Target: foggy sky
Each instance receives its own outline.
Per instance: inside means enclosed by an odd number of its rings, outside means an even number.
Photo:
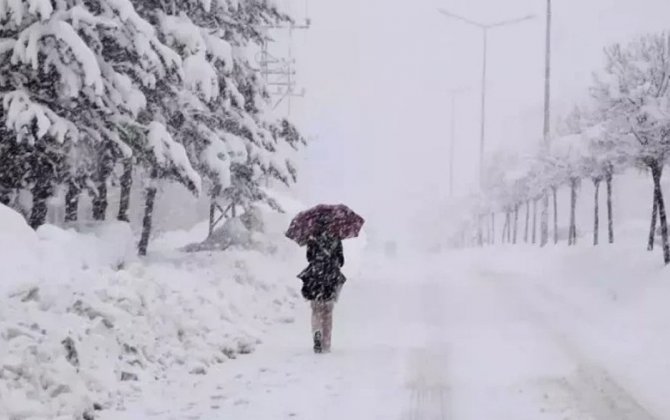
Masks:
[[[306,97],[294,102],[292,115],[310,136],[318,136],[306,153],[300,190],[309,202],[346,202],[367,216],[370,228],[396,237],[410,231],[435,232],[439,203],[447,199],[450,115],[448,90],[457,86],[470,89],[457,102],[457,195],[464,195],[476,185],[479,133],[479,105],[482,46],[481,31],[437,14],[438,6],[486,23],[535,13],[537,19],[514,26],[496,29],[490,33],[487,120],[487,152],[502,148],[529,150],[542,139],[543,70],[545,0],[362,0],[310,0],[308,12],[313,24],[308,32],[294,34],[294,48],[297,56],[300,86],[307,89]],[[639,33],[664,30],[669,27],[670,3],[666,0],[554,0],[553,63],[552,104],[555,116],[564,112],[586,95],[592,72],[602,64],[602,48],[612,42],[624,41]],[[284,0],[297,16],[304,12],[304,0]]]

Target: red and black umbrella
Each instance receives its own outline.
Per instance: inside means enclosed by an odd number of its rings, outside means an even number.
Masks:
[[[305,246],[308,240],[315,232],[318,227],[319,223],[325,223],[326,230],[331,234],[341,240],[357,237],[364,223],[364,219],[345,205],[341,204],[335,205],[331,205],[321,204],[300,213],[293,219],[286,234],[288,238],[296,242],[301,246]]]

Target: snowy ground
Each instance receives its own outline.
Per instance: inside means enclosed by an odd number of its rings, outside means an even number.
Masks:
[[[205,375],[217,365],[233,363],[240,356],[251,353],[263,342],[264,332],[275,325],[294,322],[294,306],[299,298],[296,288],[297,279],[287,273],[297,273],[304,265],[300,251],[287,240],[281,244],[271,226],[260,239],[265,240],[262,250],[228,250],[224,252],[183,253],[176,248],[206,237],[206,224],[197,226],[190,232],[177,232],[153,241],[154,249],[146,259],[135,258],[135,242],[129,226],[116,222],[78,226],[76,230],[47,225],[34,232],[17,213],[0,205],[0,264],[3,268],[3,278],[0,284],[0,420],[97,418],[100,413],[121,412],[135,400],[148,401],[154,388],[162,395],[180,388],[184,379]]]
[[[388,261],[371,256],[359,274],[352,277],[337,307],[333,354],[315,355],[311,352],[306,305],[299,305],[295,323],[280,325],[270,331],[256,352],[210,370],[208,375],[175,379],[173,387],[156,382],[152,398],[137,401],[124,412],[107,413],[105,419],[348,419],[509,419],[642,420],[670,418],[669,386],[668,382],[670,342],[665,273],[655,257],[627,248],[603,248],[595,250],[586,247],[575,250],[500,249]],[[630,256],[633,251],[641,256],[633,265]]]
[[[7,276],[0,289],[0,419],[69,419],[88,413],[87,417],[104,420],[175,419],[384,419],[645,420],[670,418],[670,360],[669,284],[658,254],[645,252],[643,235],[620,235],[628,245],[565,248],[501,247],[428,255],[402,255],[391,259],[361,248],[364,241],[346,243],[348,283],[336,309],[333,353],[319,356],[311,352],[307,307],[297,295],[297,281],[293,276],[304,265],[304,256],[293,247],[278,247],[276,255],[250,251],[186,254],[173,250],[202,234],[202,225],[191,232],[172,233],[154,242],[154,252],[144,261],[133,260],[126,227],[113,224],[78,233],[47,226],[36,234],[5,208],[1,218],[8,233],[1,242]],[[69,337],[79,356],[73,361],[63,343]]]

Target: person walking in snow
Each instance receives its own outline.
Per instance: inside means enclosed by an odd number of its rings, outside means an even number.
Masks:
[[[320,218],[316,223],[315,227],[307,242],[307,255],[308,267],[297,276],[303,281],[302,294],[304,298],[310,301],[312,312],[311,322],[314,347],[316,353],[329,352],[331,347],[332,324],[333,310],[340,291],[346,279],[341,270],[345,262],[342,243],[340,239],[328,232],[326,219]]]
[[[285,235],[301,246],[307,246],[307,253],[308,267],[297,276],[303,281],[302,292],[303,297],[311,302],[312,316],[312,336],[314,343],[314,351],[318,353],[329,352],[331,347],[332,322],[333,310],[341,289],[346,280],[340,269],[344,266],[344,258],[342,240],[358,237],[365,220],[344,204],[320,204],[298,214],[293,218]]]

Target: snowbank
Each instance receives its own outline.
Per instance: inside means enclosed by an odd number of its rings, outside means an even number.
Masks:
[[[29,227],[22,216],[5,206],[0,205],[0,263],[6,276],[0,287],[0,294],[17,293],[36,287],[56,288],[68,283],[74,271],[87,269],[91,267],[120,267],[135,258],[135,249],[132,233],[128,225],[120,222],[98,223],[91,222],[74,226],[66,230],[52,225],[44,225],[36,232]]]
[[[0,205],[0,250],[0,255],[3,273],[3,281],[0,281],[0,293],[4,295],[18,282],[25,278],[30,279],[34,279],[39,276],[37,268],[34,264],[36,260],[35,252],[38,252],[39,244],[39,240],[34,232],[26,223],[23,217],[7,207]]]
[[[295,275],[302,267],[300,253],[287,248],[274,257],[255,251],[231,251],[223,253],[203,253],[157,252],[142,262],[134,259],[134,245],[129,227],[121,223],[82,226],[67,230],[48,225],[33,233],[22,217],[0,205],[0,263],[5,273],[0,291],[0,419],[54,419],[93,418],[96,410],[123,410],[124,404],[141,394],[149,384],[182,376],[205,374],[210,367],[253,351],[269,328],[277,323],[292,322],[293,307],[299,299]]]
[[[95,393],[108,388],[105,379],[94,374],[104,365],[95,366],[99,361],[88,358],[96,352],[82,353],[79,359],[72,350],[71,343],[77,344],[87,335],[91,334],[90,324],[79,322],[80,315],[107,321],[103,315],[108,309],[104,306],[94,309],[87,306],[85,297],[89,287],[100,284],[102,272],[118,269],[133,258],[132,235],[128,226],[122,223],[80,226],[78,232],[45,225],[37,233],[28,227],[22,216],[4,206],[0,206],[0,227],[3,233],[0,237],[0,264],[5,274],[0,291],[0,418],[16,419],[27,418],[57,418],[56,414],[80,414],[93,407]]]

